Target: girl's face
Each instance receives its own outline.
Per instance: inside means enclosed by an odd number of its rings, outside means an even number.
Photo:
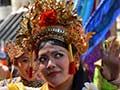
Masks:
[[[39,50],[38,55],[38,59],[37,61],[39,64],[40,71],[42,76],[49,84],[50,85],[54,87],[58,86],[68,80],[73,76],[68,73],[69,69],[69,62],[70,60],[68,52],[65,48],[61,47],[62,46],[54,45],[46,44],[43,48]]]
[[[35,66],[35,62],[32,63],[33,70],[32,73],[32,77],[29,76],[30,74],[29,70],[31,66],[31,63],[30,58],[28,52],[25,52],[22,56],[17,59],[17,67],[19,71],[20,76],[29,81],[31,81],[35,80],[38,74],[38,70],[36,70]]]

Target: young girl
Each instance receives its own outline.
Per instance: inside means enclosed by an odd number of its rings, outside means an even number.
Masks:
[[[46,83],[40,88],[38,89],[43,90],[89,90],[89,89],[93,90],[97,90],[97,89],[92,83],[88,83],[89,81],[81,63],[80,58],[80,57],[83,53],[87,51],[89,39],[91,38],[92,33],[85,34],[81,24],[81,18],[77,16],[76,12],[73,8],[73,1],[71,0],[68,1],[64,0],[36,0],[33,6],[29,7],[29,9],[28,13],[23,16],[21,23],[21,28],[17,34],[17,38],[16,41],[20,46],[20,44],[24,47],[31,53],[35,52],[36,57],[35,61],[31,60],[30,62],[34,62],[36,65],[37,70],[38,69],[41,76]],[[35,66],[31,65],[31,69]],[[32,58],[33,57],[35,55],[31,54]],[[12,87],[10,85],[8,89]],[[25,88],[26,90],[30,88]]]
[[[12,78],[12,72],[10,72],[10,78],[2,81],[0,83],[1,87],[0,85],[0,90],[6,89],[7,90],[8,87],[10,87],[9,90],[18,90],[22,87],[26,86],[27,87],[39,88],[42,84],[43,83],[41,78],[38,79],[39,76],[40,78],[40,74],[38,72],[37,68],[35,68],[35,63],[32,63],[34,67],[34,68],[31,73],[31,57],[28,50],[24,48],[21,47],[13,42],[9,42],[8,44],[7,42],[5,49],[6,47],[6,52],[7,52],[9,56],[11,61],[10,61],[17,69],[19,73],[19,77],[16,77]],[[33,60],[35,59],[34,57]],[[35,58],[35,55],[34,56]]]

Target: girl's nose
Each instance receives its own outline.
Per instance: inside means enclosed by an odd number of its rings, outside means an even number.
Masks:
[[[47,66],[48,69],[51,69],[56,67],[56,65],[54,61],[55,60],[49,60]]]
[[[32,66],[34,70],[37,70],[39,67],[37,63],[38,62],[33,62]]]

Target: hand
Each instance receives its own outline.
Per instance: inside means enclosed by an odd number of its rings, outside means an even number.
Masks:
[[[105,79],[106,78],[108,80],[112,80],[110,81],[117,79],[119,77],[120,71],[120,60],[119,56],[116,56],[114,52],[114,54],[110,52],[108,53],[104,53],[103,57],[102,60],[103,58],[102,64],[102,68],[101,72]]]
[[[0,79],[2,79],[9,78],[10,74],[9,69],[8,67],[0,63]]]

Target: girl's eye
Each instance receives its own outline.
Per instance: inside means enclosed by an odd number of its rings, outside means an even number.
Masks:
[[[28,56],[23,56],[19,58],[19,61],[24,63],[28,63],[30,60]]]
[[[23,59],[22,62],[27,63],[30,61],[27,59]]]
[[[63,55],[62,53],[56,53],[54,57],[54,58],[59,59],[64,56]]]
[[[46,56],[41,56],[39,59],[40,62],[43,63],[49,60],[50,59]]]

